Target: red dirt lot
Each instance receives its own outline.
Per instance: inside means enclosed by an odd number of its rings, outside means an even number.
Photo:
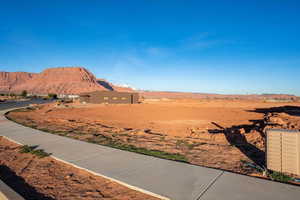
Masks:
[[[128,200],[134,199],[138,200],[143,199],[158,199],[130,189],[124,186],[101,177],[58,161],[51,157],[39,158],[31,154],[19,153],[20,145],[12,142],[0,136],[0,179],[6,183],[26,199],[32,199],[37,200],[41,199],[52,200],[56,199],[61,200],[74,200],[78,199],[91,200],[101,199],[116,200]]]
[[[31,114],[41,114],[47,118],[63,119],[90,120],[100,122],[106,125],[121,128],[146,129],[150,129],[156,132],[163,133],[172,136],[186,137],[190,135],[193,130],[205,130],[219,128],[211,122],[214,122],[226,128],[239,125],[253,124],[250,120],[258,120],[263,118],[264,113],[253,111],[258,108],[273,107],[288,105],[300,105],[299,103],[265,103],[257,101],[232,101],[216,100],[210,101],[188,100],[178,100],[177,101],[150,103],[130,105],[99,105],[75,106],[62,109],[48,107],[43,109],[49,109],[45,115],[45,110],[37,111]]]
[[[162,99],[164,100],[147,100],[142,104],[128,105],[51,104],[20,112],[10,112],[8,117],[19,123],[42,130],[69,137],[99,144],[105,144],[132,145],[136,147],[161,151],[174,154],[179,154],[185,157],[187,162],[198,165],[221,169],[249,175],[258,175],[260,172],[244,163],[253,163],[262,167],[265,163],[265,140],[264,129],[269,128],[283,128],[300,130],[300,111],[300,103],[295,102],[285,103],[277,102],[273,103],[254,100],[194,100],[190,99],[182,100]],[[273,123],[274,119],[278,123]]]

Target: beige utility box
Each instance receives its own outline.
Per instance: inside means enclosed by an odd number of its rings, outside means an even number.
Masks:
[[[300,131],[278,130],[273,130],[271,129],[266,131],[267,138],[266,143],[266,156],[267,168],[274,171],[289,173],[293,174],[300,175]]]

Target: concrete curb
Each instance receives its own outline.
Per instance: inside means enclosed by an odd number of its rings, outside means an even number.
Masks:
[[[24,198],[20,195],[17,193],[11,188],[2,181],[0,179],[0,200],[24,200]]]

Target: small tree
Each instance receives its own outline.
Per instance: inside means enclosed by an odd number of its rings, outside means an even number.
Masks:
[[[49,92],[48,97],[53,99],[57,99],[57,95],[58,94],[50,93]]]
[[[27,91],[25,90],[23,90],[21,94],[22,97],[27,97]]]

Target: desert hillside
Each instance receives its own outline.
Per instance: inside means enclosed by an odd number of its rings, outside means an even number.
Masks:
[[[14,88],[16,86],[26,82],[27,81],[33,78],[36,74],[24,72],[0,72],[0,91],[2,91],[4,92],[9,90],[10,89]]]
[[[6,92],[20,93],[25,89],[28,93],[39,94],[46,94],[50,93],[63,94],[78,94],[86,92],[99,91],[108,91],[131,92],[136,91],[131,88],[119,86],[113,84],[102,78],[96,78],[93,74],[83,67],[58,67],[56,68],[50,68],[46,69],[40,73],[14,72],[0,72],[0,93],[8,93]],[[159,99],[163,98],[174,99],[243,99],[247,100],[260,99],[268,99],[291,100],[298,98],[294,95],[278,94],[252,95],[225,95],[219,94],[197,93],[181,92],[149,91],[137,90],[144,99]]]
[[[93,91],[98,90],[106,90],[105,88],[98,84],[96,79],[94,75],[84,68],[78,67],[63,67],[59,68],[50,68],[45,70],[41,73],[38,74],[31,79],[21,84],[19,84],[14,87],[14,91],[19,92],[23,90],[26,90],[31,93],[44,94],[50,93],[67,94],[77,94],[77,93]]]
[[[90,72],[86,69],[82,67],[59,67],[57,68],[52,68],[46,69],[42,72],[36,74],[24,72],[0,72],[0,92],[6,92],[10,91],[12,92],[19,93],[24,90],[28,91],[29,93],[40,94],[56,93],[59,94],[77,94],[85,92],[110,90],[123,91],[127,92],[132,91],[130,88],[126,88],[118,87],[114,85],[103,79],[98,79]]]
[[[270,99],[277,100],[294,100],[298,98],[298,97],[294,95],[284,94],[261,94],[241,95],[237,95],[239,94],[233,95],[218,94],[206,93],[202,93],[182,92],[178,92],[158,91],[140,91],[141,96],[142,96],[146,99],[158,99],[162,98],[175,99],[234,99],[255,100],[266,100]]]

